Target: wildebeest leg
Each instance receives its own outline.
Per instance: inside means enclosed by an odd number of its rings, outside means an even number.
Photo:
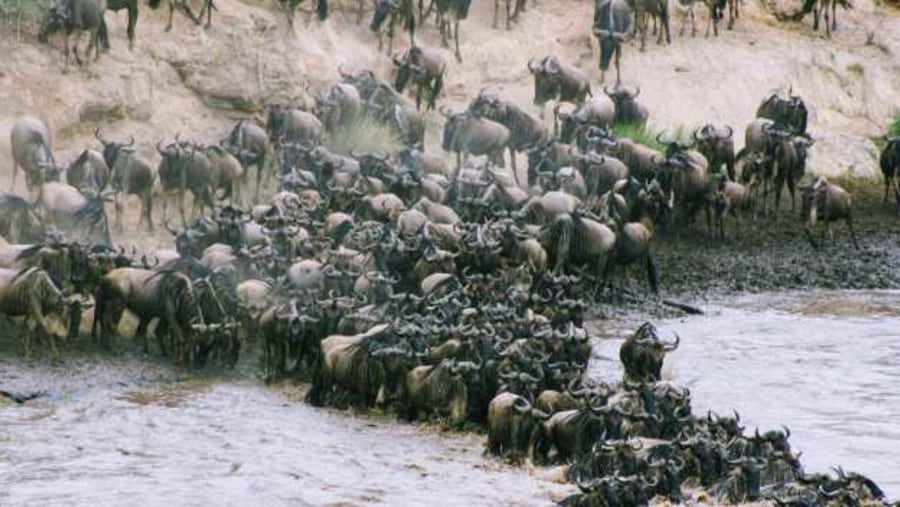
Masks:
[[[128,21],[127,34],[129,42],[128,47],[130,52],[134,49],[135,34],[135,28],[138,18],[138,10],[137,1],[135,0],[128,5]]]
[[[123,207],[121,200],[122,200],[121,193],[116,192],[114,199],[114,204],[116,215],[116,228],[119,233],[123,233],[123,227],[121,218]],[[139,218],[138,228],[140,228],[140,216]]]
[[[792,177],[787,179],[787,185],[791,198],[791,212],[795,211],[796,189],[796,183]]]
[[[140,341],[142,348],[143,353],[148,354],[149,352],[149,345],[147,337],[147,330],[151,319],[141,317],[137,328],[135,334],[135,339]],[[162,344],[160,344],[160,348],[162,352]]]
[[[144,193],[144,197],[141,199],[141,203],[142,211],[146,213],[147,219],[147,229],[151,232],[153,232],[153,197],[152,190],[148,190]],[[140,222],[138,222],[138,229],[140,229]]]
[[[454,20],[454,28],[455,50],[455,55],[458,62],[462,63],[461,53],[459,47],[459,20],[457,16]]]
[[[647,254],[646,263],[648,282],[652,295],[657,296],[659,295],[659,278],[657,269],[654,261],[652,255],[648,252]]]
[[[397,15],[393,12],[391,12],[388,28],[388,47],[387,54],[392,54],[394,31],[396,20]]]
[[[827,2],[823,2],[824,4],[822,10],[824,15],[826,35],[827,39],[831,37],[831,30],[830,17],[828,7],[829,7]]]
[[[621,43],[618,41],[615,50],[615,57],[616,79],[616,84],[617,86],[621,84],[620,73],[620,65],[621,47]]]
[[[36,329],[40,331],[48,340],[51,346],[52,360],[55,363],[59,361],[59,352],[55,340],[54,334],[49,328],[43,314],[41,298],[36,291],[32,290],[29,293],[29,311],[28,316],[36,321]],[[28,333],[26,330],[26,348],[25,352],[27,357],[30,353],[27,338]]]
[[[506,29],[509,30],[511,29],[511,0],[506,0],[505,2],[506,14]]]
[[[165,30],[167,32],[171,31],[173,23],[173,17],[175,6],[174,2],[177,0],[168,0],[169,11],[168,16],[167,24]]]
[[[831,4],[832,10],[832,31],[836,31],[837,30],[836,17],[836,12],[837,2],[836,0],[832,0]]]
[[[852,241],[856,250],[860,249],[852,219],[852,216],[848,215],[846,219],[847,224],[849,229]]]
[[[205,26],[205,28],[210,28],[211,26],[211,14],[214,7],[213,0],[206,0],[205,8],[207,12],[207,22]],[[202,15],[202,9],[201,11],[201,17]]]
[[[187,222],[185,214],[184,207],[185,191],[181,189],[178,193],[178,197],[179,211],[182,221],[182,227],[187,227]]]
[[[500,4],[500,0],[494,0],[494,12],[492,28],[494,28],[494,29],[498,28],[498,20]],[[507,4],[508,4],[508,0],[507,0]]]

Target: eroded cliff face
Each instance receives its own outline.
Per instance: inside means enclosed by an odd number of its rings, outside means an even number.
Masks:
[[[19,114],[33,114],[46,120],[56,136],[56,149],[64,160],[84,147],[96,145],[90,132],[99,125],[109,137],[135,135],[143,155],[156,161],[155,142],[179,132],[206,142],[221,139],[233,118],[260,115],[262,103],[293,100],[302,103],[327,82],[338,78],[338,64],[350,69],[369,68],[386,77],[392,66],[385,51],[377,52],[377,40],[368,29],[369,12],[360,25],[355,24],[355,2],[334,6],[332,17],[322,24],[299,14],[294,31],[289,31],[282,12],[270,0],[221,1],[210,30],[195,26],[184,16],[176,15],[174,30],[164,33],[165,14],[142,6],[136,48],[130,53],[125,38],[125,14],[107,13],[113,49],[90,68],[63,74],[59,49],[38,45],[32,34],[24,33],[19,43],[9,34],[0,40],[0,168],[11,165],[7,140],[10,122]],[[810,154],[809,169],[818,173],[875,174],[878,154],[870,139],[883,133],[892,116],[900,114],[900,20],[897,10],[858,0],[852,11],[838,11],[838,30],[829,41],[811,29],[811,16],[799,23],[778,22],[772,12],[791,14],[794,4],[780,0],[764,4],[751,0],[742,5],[741,17],[732,31],[722,30],[718,38],[704,37],[707,12],[702,5],[696,6],[697,37],[679,36],[682,19],[679,6],[672,6],[672,45],[659,47],[648,33],[647,51],[640,52],[634,42],[624,48],[623,79],[628,86],[641,86],[641,100],[650,108],[652,128],[688,129],[710,122],[734,126],[739,147],[742,143],[744,126],[753,118],[759,102],[770,93],[790,88],[804,97],[811,110],[810,130],[817,141]],[[457,63],[449,50],[444,50],[449,66],[443,103],[457,110],[483,88],[493,89],[524,107],[532,110],[532,80],[525,63],[531,58],[553,53],[590,71],[596,93],[601,93],[595,41],[590,37],[591,1],[543,0],[530,7],[513,30],[492,29],[493,4],[478,1],[459,29],[464,63]],[[441,115],[429,114],[428,145],[438,151]],[[437,32],[431,18],[417,36],[419,44],[439,46]],[[394,50],[403,50],[409,42],[398,34]],[[10,170],[4,169],[0,178],[9,178]]]

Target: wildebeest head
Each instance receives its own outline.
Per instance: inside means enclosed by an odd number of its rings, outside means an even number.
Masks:
[[[561,70],[558,60],[555,56],[547,55],[535,65],[533,60],[528,61],[528,67],[534,78],[534,94],[533,103],[536,105],[541,105],[552,99],[556,98],[559,94],[560,85],[558,77]]]
[[[399,9],[401,5],[400,0],[377,0],[370,25],[370,30],[374,32],[379,30],[389,14]]]
[[[624,87],[620,86],[616,86],[611,91],[608,87],[604,87],[604,92],[615,103],[616,121],[621,123],[636,122],[640,120],[635,118],[630,118],[628,112],[634,111],[636,107],[636,98],[640,95],[641,91],[640,87],[635,87],[635,91],[630,91]]]
[[[113,171],[120,156],[124,153],[134,153],[134,148],[135,140],[132,135],[128,143],[112,141],[108,141],[102,138],[100,132],[100,128],[96,128],[94,132],[95,138],[100,141],[103,147],[102,153],[104,160],[111,171]]]
[[[270,106],[268,110],[266,127],[268,135],[276,142],[280,142],[285,134],[286,123],[287,119],[287,111],[285,107],[281,105],[276,104]]]
[[[59,31],[64,29],[69,20],[69,12],[64,2],[55,2],[44,16],[38,35],[38,39],[40,43],[45,44],[48,42],[50,36]]]

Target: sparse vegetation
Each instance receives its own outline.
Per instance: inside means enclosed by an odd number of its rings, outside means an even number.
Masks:
[[[0,0],[0,31],[8,33],[36,34],[43,13],[50,7],[52,0]]]
[[[402,142],[398,135],[387,126],[368,116],[362,116],[354,122],[341,128],[329,136],[325,143],[328,149],[339,154],[349,154],[351,149],[357,153],[394,153],[402,148]]]
[[[865,72],[865,68],[862,64],[857,62],[847,66],[847,71],[859,77],[863,76]]]
[[[653,130],[644,125],[632,124],[620,124],[612,126],[612,130],[614,134],[620,137],[626,137],[651,148],[664,151],[666,146],[660,144],[656,138],[660,133],[664,133],[663,137],[667,139],[673,139],[684,142],[689,142],[693,130],[684,125],[680,125],[671,129]]]
[[[900,136],[900,115],[894,117],[891,123],[888,132],[889,137]]]

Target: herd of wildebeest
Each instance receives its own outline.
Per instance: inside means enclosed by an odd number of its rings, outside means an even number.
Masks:
[[[765,499],[791,506],[884,504],[884,494],[869,478],[837,469],[831,474],[806,474],[788,442],[789,430],[745,433],[738,415],[694,414],[689,391],[661,378],[664,356],[679,344],[661,339],[652,324],[642,325],[620,348],[625,378],[615,386],[583,378],[592,340],[584,321],[622,267],[636,263],[646,269],[649,293],[660,292],[653,243],[694,227],[694,215],[705,212],[708,234],[723,237],[728,217],[757,220],[760,215],[778,217],[785,185],[793,208],[799,188],[802,229],[816,248],[815,222],[844,221],[857,248],[849,193],[821,176],[801,185],[812,139],[807,130],[807,108],[801,97],[773,95],[763,101],[745,132],[745,146],[736,152],[732,127],[704,125],[682,140],[657,135],[654,148],[615,133],[621,124],[644,130],[650,112],[638,101],[640,90],[616,86],[593,90],[584,72],[551,55],[528,62],[540,117],[485,89],[460,113],[438,105],[446,65],[439,50],[414,45],[394,58],[395,80],[387,83],[370,70],[340,71],[341,79],[319,91],[308,111],[291,104],[269,104],[264,123],[240,119],[229,131],[204,139],[155,139],[158,162],[140,155],[134,138],[94,131],[97,143],[65,165],[55,159],[49,128],[33,117],[18,118],[11,133],[13,191],[22,168],[29,196],[0,195],[0,310],[37,328],[23,334],[28,357],[31,335],[47,338],[56,359],[55,331],[44,318],[51,313],[68,326],[68,340],[77,339],[83,312],[93,305],[92,338],[113,347],[124,310],[138,318],[135,339],[149,352],[151,327],[158,353],[185,367],[234,367],[241,356],[259,350],[266,380],[297,377],[311,381],[310,403],[395,410],[408,420],[436,416],[455,426],[470,422],[488,428],[488,451],[509,460],[569,464],[567,475],[581,490],[561,503],[573,506],[643,506],[656,496],[681,502],[684,486],[698,487],[729,503]],[[137,231],[163,224],[174,236],[174,249],[129,252],[112,244],[106,204],[111,203],[121,233],[124,199],[140,200]],[[332,153],[325,142],[363,120],[392,132],[403,148],[391,153]],[[900,138],[887,139],[881,158],[886,201],[892,188],[900,210]],[[54,7],[45,26],[68,27],[93,0],[69,0]],[[439,152],[426,151],[424,106],[446,116]],[[392,0],[377,1],[372,29],[387,15],[412,6]],[[615,20],[614,0],[599,3],[597,19]],[[460,8],[436,1],[442,34],[445,14]],[[175,200],[181,227],[173,227],[168,204]],[[106,8],[133,8],[137,2],[109,0]],[[543,119],[546,103],[554,102],[552,128]],[[154,217],[153,203],[162,198],[162,217]],[[327,14],[327,0],[319,0],[316,11]],[[185,210],[185,193],[192,194],[192,211]],[[186,4],[170,0],[170,11]]]

